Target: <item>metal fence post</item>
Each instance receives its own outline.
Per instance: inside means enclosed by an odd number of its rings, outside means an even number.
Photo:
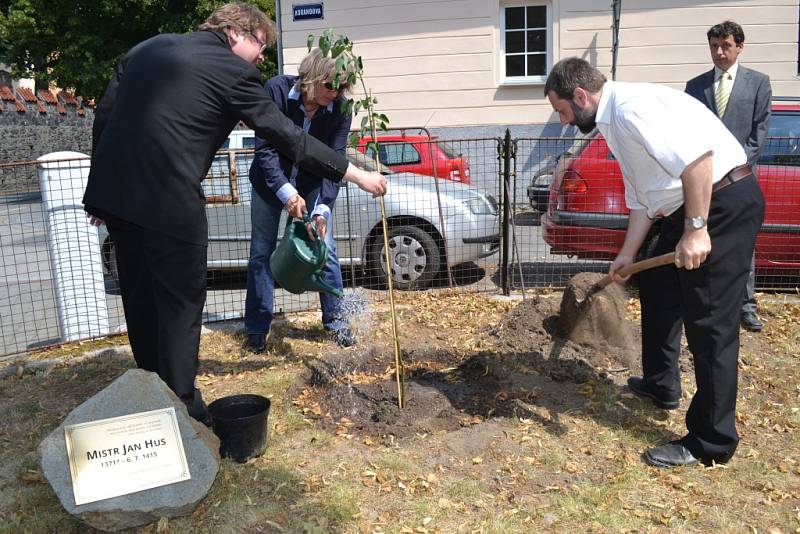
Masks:
[[[38,157],[40,187],[47,228],[47,238],[60,330],[64,342],[109,334],[109,325],[98,230],[88,222],[82,202],[90,165],[89,156],[76,152],[57,152]]]
[[[501,272],[501,285],[503,294],[507,296],[510,294],[509,271],[510,235],[509,220],[510,204],[511,200],[509,195],[510,187],[511,157],[511,137],[510,130],[507,128],[502,145],[502,176],[503,182],[502,186],[503,202],[502,241]]]

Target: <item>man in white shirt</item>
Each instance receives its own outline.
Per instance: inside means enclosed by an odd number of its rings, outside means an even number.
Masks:
[[[740,310],[756,236],[763,218],[764,202],[741,145],[710,110],[688,94],[655,84],[608,82],[598,70],[579,58],[568,58],[554,65],[545,85],[545,92],[562,123],[577,125],[585,134],[598,127],[621,166],[630,216],[626,236],[621,250],[608,271],[619,284],[626,281],[616,273],[633,262],[655,219],[660,221],[660,234],[650,254],[658,255],[675,249],[676,263],[639,274],[642,315],[642,356],[644,377],[631,377],[627,383],[633,393],[650,399],[662,409],[677,409],[680,398],[679,352],[682,323],[694,360],[697,390],[686,415],[687,435],[676,441],[647,450],[645,460],[653,466],[670,467],[728,461],[735,452],[739,439],[735,426]]]

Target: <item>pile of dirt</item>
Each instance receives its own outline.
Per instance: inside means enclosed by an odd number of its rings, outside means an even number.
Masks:
[[[633,325],[626,318],[626,295],[622,286],[613,283],[602,289],[597,289],[596,285],[605,276],[598,273],[580,273],[570,279],[565,289],[560,308],[560,323],[563,331],[568,339],[587,345],[594,345],[601,341],[616,347],[629,347],[634,340]]]
[[[593,337],[584,341],[575,341],[568,338],[559,312],[561,299],[559,294],[545,296],[536,295],[522,302],[508,313],[490,331],[494,338],[496,347],[502,352],[539,352],[550,367],[558,367],[558,360],[566,367],[575,367],[571,362],[584,362],[589,368],[610,371],[631,370],[635,372],[640,370],[640,352],[641,338],[638,327],[628,317],[619,317],[619,326],[629,334],[629,342],[623,347],[615,346],[601,336]],[[584,372],[570,378],[569,373],[562,380],[580,382],[587,381]]]
[[[558,314],[561,294],[529,297],[483,330],[489,348],[465,357],[443,343],[440,333],[422,328],[414,330],[413,341],[403,348],[407,374],[406,407],[398,409],[395,375],[386,362],[393,362],[391,344],[380,338],[356,348],[333,352],[319,359],[305,361],[309,370],[298,385],[303,391],[297,401],[311,417],[316,417],[322,426],[336,432],[360,431],[370,435],[397,438],[419,434],[454,430],[491,417],[531,417],[537,414],[537,406],[547,404],[551,408],[572,402],[581,396],[566,394],[578,390],[581,384],[592,381],[624,382],[623,371],[639,372],[639,342],[634,338],[626,348],[612,346],[606,341],[594,339],[589,343],[579,343],[565,338]],[[631,321],[624,317],[625,327],[635,330]],[[564,410],[578,408],[563,406]]]

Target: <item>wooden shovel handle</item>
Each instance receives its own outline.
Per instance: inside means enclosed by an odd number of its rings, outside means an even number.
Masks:
[[[643,260],[633,263],[619,270],[618,274],[623,277],[638,273],[645,270],[674,263],[675,259],[675,251]],[[612,282],[611,276],[607,275],[595,284],[597,289],[602,289]]]

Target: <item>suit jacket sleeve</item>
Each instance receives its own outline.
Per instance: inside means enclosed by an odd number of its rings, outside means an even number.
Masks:
[[[124,57],[118,65],[109,83],[103,96],[95,110],[92,134],[92,153],[94,153],[100,138],[115,104],[118,87],[123,75],[125,59]]]
[[[264,179],[268,188],[276,195],[282,186],[290,182],[289,177],[286,176],[280,165],[280,157],[276,148],[271,144],[259,136],[256,140],[254,159],[254,164],[257,164],[263,172]],[[270,97],[277,107],[281,114],[285,115],[287,110],[285,109],[286,103],[281,96],[278,91],[267,82],[265,86],[266,93]]]
[[[330,136],[328,144],[331,148],[341,155],[345,155],[349,131],[351,126],[352,117],[348,115],[341,115],[339,106],[335,106],[333,112],[336,115],[333,120],[337,123]],[[323,178],[320,199],[320,203],[328,206],[332,209],[339,192],[340,185],[327,178]]]
[[[318,140],[307,134],[280,111],[273,101],[265,93],[259,79],[259,71],[253,67],[245,70],[232,86],[228,95],[229,104],[244,123],[254,130],[256,135],[273,145],[281,153],[289,158],[305,171],[318,176],[327,176],[336,182],[341,181],[348,167],[348,161],[344,155],[337,153]]]
[[[684,92],[688,94],[696,99],[702,103],[712,111],[716,111],[712,109],[704,94],[704,90],[703,86],[701,82],[703,75],[702,75],[688,81],[685,86]]]
[[[771,103],[772,93],[770,81],[768,76],[764,75],[758,77],[758,83],[755,93],[755,101],[753,121],[751,132],[744,146],[748,158],[748,162],[752,167],[756,164],[767,135],[771,116]]]
[[[698,98],[697,97],[692,90],[692,80],[688,81],[685,86],[684,91],[684,92],[696,98]]]

